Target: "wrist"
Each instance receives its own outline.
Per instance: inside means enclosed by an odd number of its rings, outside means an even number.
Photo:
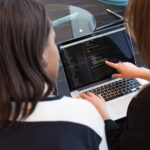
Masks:
[[[106,113],[103,117],[104,122],[106,120],[107,120],[111,119],[108,113]]]
[[[110,119],[111,119],[108,113],[105,109],[99,109],[98,111],[100,115],[103,119],[104,121]]]
[[[139,72],[137,77],[143,79],[150,81],[150,70],[146,68],[139,68]]]

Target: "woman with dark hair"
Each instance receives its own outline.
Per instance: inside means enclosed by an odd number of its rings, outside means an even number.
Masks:
[[[34,0],[0,0],[0,149],[3,150],[98,150],[99,146],[103,150],[107,150],[107,147],[104,132],[104,123],[98,112],[96,110],[89,102],[66,97],[62,97],[53,95],[53,91],[58,72],[58,65],[59,60],[57,48],[55,42],[55,33],[50,23],[47,15],[43,6]]]
[[[105,126],[106,136],[108,144],[108,148],[111,150],[150,150],[150,142],[149,138],[150,134],[150,86],[149,84],[141,90],[140,93],[133,98],[129,106],[127,114],[126,125],[124,129],[123,129],[110,118],[107,112],[105,105],[104,99],[100,96],[98,97],[91,93],[81,94],[81,97],[86,99],[94,105],[97,109],[105,122]],[[129,25],[133,38],[136,43],[145,62],[150,69],[150,0],[130,0],[128,5],[126,14]],[[106,64],[118,71],[118,73],[111,76],[114,78],[141,78],[150,81],[150,70],[145,68],[139,68],[131,63],[125,62],[114,63],[106,61]]]

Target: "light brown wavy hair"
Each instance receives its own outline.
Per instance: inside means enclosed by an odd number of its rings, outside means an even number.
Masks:
[[[44,70],[42,62],[42,55],[48,41],[48,36],[50,32],[51,28],[47,15],[43,6],[39,3],[34,0],[0,0],[0,127],[8,126],[13,123],[17,121],[26,117],[32,113],[38,101],[48,96],[52,90],[54,86],[54,81],[47,76]],[[47,89],[44,93],[45,87],[47,84]],[[30,109],[28,109],[29,107],[30,104]],[[8,120],[11,118],[11,121]]]
[[[129,0],[129,2],[128,6],[126,10],[126,15],[127,21],[129,25],[129,27],[134,38],[138,48],[140,52],[143,59],[150,69],[150,0]]]

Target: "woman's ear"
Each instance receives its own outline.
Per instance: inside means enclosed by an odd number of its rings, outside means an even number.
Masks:
[[[46,68],[48,67],[48,63],[47,62],[43,57],[42,59],[42,65],[45,69]]]
[[[50,76],[54,78],[55,79],[57,78],[59,65],[59,56],[57,47],[55,41],[55,32],[52,30],[51,29],[48,40],[48,44],[45,48],[43,52],[43,57],[42,55],[43,61],[42,59],[43,67],[45,70],[48,76]]]

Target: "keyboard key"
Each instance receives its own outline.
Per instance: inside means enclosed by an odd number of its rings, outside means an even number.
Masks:
[[[121,93],[119,94],[114,96],[106,99],[106,101],[107,101],[120,97],[124,95],[125,94]]]

